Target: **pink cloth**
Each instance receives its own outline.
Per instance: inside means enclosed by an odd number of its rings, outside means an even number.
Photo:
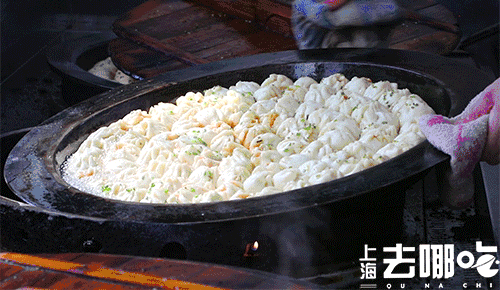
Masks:
[[[446,174],[445,191],[442,196],[445,203],[451,207],[462,208],[471,204],[473,200],[473,187],[472,172],[476,165],[486,153],[498,154],[498,150],[492,150],[491,146],[498,146],[499,127],[500,89],[500,79],[497,80],[480,93],[472,100],[461,114],[453,118],[449,118],[439,115],[430,115],[422,116],[420,120],[420,128],[430,143],[443,152],[451,156],[450,169]]]

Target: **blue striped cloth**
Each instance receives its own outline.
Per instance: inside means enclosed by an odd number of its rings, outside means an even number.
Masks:
[[[293,5],[292,24],[295,37],[300,49],[311,48],[317,48],[321,47],[324,38],[329,32],[356,27],[360,28],[394,21],[401,18],[402,12],[400,6],[393,0],[353,0],[348,2],[336,10],[331,11],[326,1],[310,0],[296,0]]]

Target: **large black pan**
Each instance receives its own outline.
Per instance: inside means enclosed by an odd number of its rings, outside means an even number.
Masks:
[[[446,160],[446,156],[436,150],[426,141],[398,157],[357,174],[311,187],[275,195],[236,201],[189,205],[155,205],[109,200],[84,193],[68,185],[61,177],[60,167],[65,160],[91,132],[120,118],[133,109],[145,109],[161,101],[169,101],[189,91],[201,91],[215,85],[230,86],[240,80],[250,80],[261,82],[271,73],[284,74],[293,79],[306,75],[318,79],[339,72],[350,78],[354,76],[369,76],[373,81],[389,80],[418,94],[440,114],[452,116],[460,112],[472,97],[491,81],[476,69],[439,56],[406,51],[384,50],[328,50],[326,51],[286,52],[260,55],[200,66],[118,88],[92,98],[62,112],[48,120],[26,135],[12,151],[5,165],[5,177],[12,190],[21,198],[31,204],[64,212],[104,218],[124,218],[144,221],[183,222],[212,221],[216,220],[274,214],[286,211],[293,211],[318,205],[347,200],[412,177]]]
[[[17,196],[36,207],[24,206],[4,198],[0,199],[1,224],[5,227],[15,224],[10,233],[19,239],[3,239],[10,249],[23,252],[96,251],[103,253],[177,258],[248,267],[296,277],[307,277],[339,270],[340,265],[350,265],[363,255],[363,243],[378,248],[393,245],[401,240],[403,230],[403,210],[405,189],[435,165],[448,161],[448,157],[425,142],[389,161],[359,173],[329,182],[280,194],[238,201],[185,205],[165,205],[143,204],[110,200],[87,194],[71,187],[61,177],[60,166],[65,160],[91,132],[120,118],[133,109],[144,109],[161,101],[167,101],[193,90],[203,90],[215,85],[229,86],[240,80],[262,81],[271,73],[280,73],[295,78],[305,75],[318,79],[337,72],[352,76],[366,76],[375,80],[390,80],[420,95],[439,113],[451,116],[460,113],[472,97],[493,81],[475,68],[438,56],[406,51],[384,50],[322,50],[318,51],[294,51],[259,55],[199,66],[120,87],[85,101],[51,118],[26,135],[12,150],[5,165],[4,175],[8,185]],[[244,255],[254,240],[259,242],[258,255],[249,258]],[[334,265],[333,271],[328,265]]]

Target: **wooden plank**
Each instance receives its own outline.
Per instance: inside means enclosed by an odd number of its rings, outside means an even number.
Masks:
[[[214,10],[228,14],[240,18],[248,20],[256,20],[256,10],[255,8],[257,0],[200,0],[196,0],[196,2],[208,7]]]
[[[201,0],[197,2],[175,0],[169,1],[151,0],[133,10],[115,23],[115,32],[121,37],[145,45],[150,48],[128,46],[129,51],[119,50],[118,46],[110,46],[111,57],[119,68],[147,78],[164,72],[202,63],[266,52],[270,52],[297,49],[293,35],[290,21],[292,1],[262,0],[245,0],[245,8],[255,4],[256,23],[249,23],[241,19],[215,11],[215,7],[223,7],[217,11],[232,13],[233,0]],[[443,54],[453,50],[459,37],[441,33],[434,28],[411,21],[405,21],[394,29],[389,40],[391,48],[416,50]],[[441,5],[437,5],[434,0],[420,0],[407,3],[406,8],[416,9],[424,15],[443,22],[456,23],[453,14]],[[177,60],[172,60],[168,54],[174,55]],[[244,17],[249,18],[249,9]]]
[[[122,290],[131,290],[136,289],[140,290],[145,289],[155,289],[154,287],[150,287],[138,285],[128,285],[112,281],[105,281],[90,279],[88,279],[67,275],[66,274],[64,278],[56,281],[52,284],[48,286],[48,289],[76,289],[81,290],[85,289],[92,290],[111,289]]]
[[[39,253],[41,254],[36,254],[37,257],[48,258],[52,259],[59,260],[71,261],[83,255],[85,253]]]
[[[1,263],[0,261],[0,281],[1,281],[20,272],[24,270],[21,266],[15,265],[10,265],[5,263]]]
[[[198,52],[197,55],[210,61],[214,61],[242,56],[251,55],[266,52],[271,52],[295,49],[296,45],[293,39],[288,39],[284,37],[268,31],[262,31],[258,33],[250,35],[243,39],[239,39]]]
[[[145,69],[147,70],[165,66],[167,64],[173,67],[188,67],[188,66],[174,59],[167,57],[160,53],[154,54],[143,54],[140,49],[136,54],[129,53],[119,56],[121,63],[127,63],[129,67],[135,71],[139,72]],[[129,71],[131,70],[121,65],[118,68],[123,71]]]
[[[56,272],[45,272],[42,278],[37,281],[29,285],[29,286],[38,288],[53,289],[58,289],[56,288],[58,287],[53,285],[55,284],[62,280],[65,280],[72,277],[68,277],[68,274]]]
[[[167,277],[171,279],[184,280],[188,280],[192,277],[197,275],[210,266],[204,264],[186,263],[179,261],[175,261],[175,263],[167,263],[162,259],[156,259],[136,258],[129,261],[120,266],[119,269],[126,271],[137,272],[144,272],[149,273],[153,275],[161,275]]]
[[[272,15],[276,15],[287,19],[291,19],[292,11],[292,6],[284,4],[280,2],[273,0],[258,0],[256,6],[257,16],[258,20],[261,24],[265,24],[266,20]]]
[[[391,34],[389,42],[393,45],[398,43],[403,42],[410,40],[415,40],[418,38],[430,35],[441,32],[441,30],[436,29],[414,21],[406,20],[401,24],[396,27]],[[433,5],[433,6],[419,11],[419,13],[437,20],[447,23],[452,24],[456,24],[456,19],[452,13],[443,6],[439,5]],[[448,49],[450,41],[456,45],[454,39],[449,39],[448,38],[441,40],[447,41],[444,46]],[[426,51],[427,47],[418,50]],[[434,48],[432,52],[436,51]],[[455,37],[458,39],[458,35]]]
[[[217,284],[218,281],[226,281],[225,287],[233,289],[236,288],[251,289],[255,289],[257,285],[261,284],[262,280],[259,278],[248,273],[231,269],[221,268],[217,266],[210,266],[205,269],[201,272],[194,276],[189,279],[196,283],[214,285],[212,284]]]
[[[162,275],[157,275],[119,270],[106,266],[121,264],[134,258],[122,256],[86,254],[76,259],[87,264],[52,259],[23,254],[11,253],[1,253],[0,259],[16,264],[33,266],[41,270],[31,271],[24,271],[16,275],[14,279],[9,279],[2,282],[1,286],[6,286],[2,289],[16,288],[21,286],[30,285],[39,280],[44,276],[46,271],[53,272],[66,272],[72,274],[78,274],[80,278],[85,277],[85,281],[90,285],[88,289],[95,289],[102,288],[105,283],[135,284],[147,287],[161,287],[175,289],[175,288],[218,289],[213,287],[192,282],[170,279],[164,279]],[[55,288],[64,286],[68,290],[68,283],[71,284],[69,289],[75,289],[76,284],[75,280],[72,276],[71,278],[59,280],[55,284],[50,286]],[[103,280],[107,282],[96,282],[100,285],[95,286],[93,282]]]
[[[452,38],[459,38],[459,36],[450,32],[446,32],[439,30],[423,25],[419,24],[409,21],[404,21],[403,23],[394,29],[389,37],[389,43],[392,45],[402,42],[413,40],[417,40],[420,38],[431,35],[431,36],[437,33],[441,33],[443,32],[452,35],[456,36]],[[426,47],[422,47],[421,51],[426,51]],[[453,39],[445,39],[448,41]]]
[[[258,0],[256,7],[257,19],[257,23],[270,30],[281,34],[288,37],[292,36],[291,18],[292,12],[292,6],[291,2],[289,3],[273,0]]]
[[[262,29],[241,20],[233,20],[225,15],[215,15],[213,10],[199,6],[178,5],[170,6],[163,5],[158,1],[148,1],[148,2],[122,17],[115,23],[114,32],[121,37],[129,39],[138,43],[143,43],[157,51],[164,54],[170,53],[186,64],[190,65],[208,62],[193,52],[212,48],[218,52],[216,56],[211,50],[205,55],[213,55],[217,59],[246,55],[266,50],[257,50],[252,46],[259,45],[259,41],[255,41],[250,45],[243,45],[245,53],[241,54],[234,53],[238,50],[242,52],[241,48],[234,49],[229,54],[220,49],[225,43],[239,43],[236,38],[255,33]],[[165,59],[154,62],[150,60],[136,68],[130,65],[142,63],[131,59],[138,55],[136,51],[128,54],[112,53],[112,58],[117,66],[142,77],[146,72],[140,69],[154,64],[155,68],[151,72],[158,71],[159,67],[166,68],[183,66]],[[230,8],[235,5],[232,1],[228,2],[220,1],[221,7]],[[142,17],[138,11],[146,12],[148,10],[156,10],[156,13],[147,13],[148,17]],[[283,26],[284,21],[279,19],[275,22],[276,30]],[[289,27],[280,30],[281,34],[291,35]],[[248,0],[246,5],[256,7],[255,0]],[[291,11],[285,12],[278,10],[278,14],[290,15]],[[116,45],[109,50],[116,49]],[[273,47],[271,51],[277,51]],[[207,4],[202,0],[202,4]]]
[[[293,37],[293,33],[292,29],[291,20],[278,15],[273,15],[268,18],[268,19],[264,24],[265,27],[270,30],[277,33],[281,34],[286,37]]]
[[[110,55],[113,59],[119,59],[119,61],[116,65],[120,70],[128,71],[131,69],[140,70],[143,68],[153,68],[157,65],[176,60],[172,55],[167,55],[133,43],[123,38],[118,38],[113,40],[108,44],[111,52]],[[136,45],[132,49],[130,44]],[[130,47],[122,49],[125,45]]]
[[[146,78],[157,76],[164,73],[181,69],[183,69],[189,67],[182,63],[174,62],[169,62],[157,66],[153,68],[142,69],[137,71],[137,75]]]
[[[127,53],[134,53],[142,49],[147,49],[151,50],[152,49],[148,47],[139,43],[134,42],[124,38],[119,37],[114,39],[113,39],[109,42],[108,47],[108,51],[110,55],[116,54]]]
[[[171,260],[147,258],[136,258],[119,267],[123,270],[135,272],[145,272],[153,274],[163,275],[163,277],[168,277],[179,280],[188,280],[192,282],[207,285],[220,285],[225,288],[238,289],[311,289],[293,282],[259,275],[239,269],[235,269],[227,267],[186,261]]]
[[[235,269],[227,268],[215,265],[211,265],[199,273],[195,276],[190,278],[190,280],[196,283],[213,285],[219,283],[219,281],[225,281],[224,288],[237,289],[310,289],[310,287],[306,285],[299,285],[290,281],[282,280],[277,281],[276,279],[268,277],[253,275],[252,273]]]
[[[124,38],[118,38],[110,41],[110,55],[118,68],[123,71],[132,71],[134,74],[143,78],[149,78],[161,74],[165,72],[189,67],[190,65],[186,64],[174,59],[170,56],[147,47],[142,46]]]
[[[460,32],[457,26],[454,25],[450,23],[440,21],[426,16],[421,14],[415,13],[407,10],[406,15],[406,19],[411,21],[415,21],[415,23],[421,24],[426,26],[431,27],[439,31],[444,31],[459,35]]]
[[[83,264],[91,264],[95,267],[115,268],[122,264],[126,263],[126,262],[131,260],[133,258],[126,256],[112,255],[104,254],[94,255],[96,254],[85,253],[79,257],[71,261],[71,262]]]
[[[165,41],[170,44],[177,44],[177,47],[189,51],[194,54],[197,52],[219,45],[231,42],[231,41],[243,38],[247,35],[258,31],[258,28],[253,25],[238,19],[222,23],[218,23],[202,29],[193,32],[187,35],[180,36],[171,38]]]
[[[163,0],[152,0],[145,2],[131,10],[120,16],[115,22],[124,27],[128,27],[146,20],[149,19],[155,18],[174,13],[177,11],[191,7],[195,5],[194,3],[188,1],[178,0],[171,0],[167,1]]]
[[[197,29],[188,34],[170,38],[163,41],[163,44],[168,45],[191,55],[199,59],[204,59],[206,55],[212,57],[206,61],[218,60],[262,52],[296,49],[295,41],[291,37],[287,37],[273,32],[264,31],[256,25],[245,21],[241,19],[231,19]],[[110,44],[109,48],[112,58],[120,69],[131,72],[142,77],[149,77],[163,72],[186,67],[178,62],[173,61],[166,55],[159,54],[151,50],[146,49],[130,42],[127,43],[121,40],[113,40]],[[236,49],[227,46],[238,46]],[[263,48],[255,49],[260,46]]]
[[[392,44],[391,43],[390,48],[396,49],[409,50],[424,51],[430,53],[441,54],[445,54],[453,50],[458,44],[459,39],[457,35],[446,32],[438,32],[430,34]]]
[[[244,39],[240,39],[242,38],[223,44],[209,48],[205,50],[198,52],[199,56],[204,58],[211,62],[220,60],[233,58],[239,56],[244,56],[249,55],[256,54],[261,52],[261,50],[250,44]]]
[[[145,20],[132,26],[124,26],[116,23],[115,27],[118,27],[122,29],[133,30],[159,40],[161,40],[187,33],[199,28],[209,26],[229,18],[230,17],[215,13],[213,10],[200,6],[194,6],[186,9],[175,11],[175,13]]]
[[[38,281],[38,280],[42,279],[45,274],[43,271],[28,271],[24,270],[24,271],[18,273],[13,276],[10,277],[10,279],[6,279],[0,282],[0,289],[16,289],[23,286],[31,285]]]
[[[141,43],[148,44],[148,46],[156,50],[165,54],[170,54],[174,56],[180,60],[190,65],[195,64],[200,64],[207,63],[207,61],[203,59],[189,53],[181,50],[176,47],[161,42],[144,34],[130,32],[125,30],[120,33],[124,38]]]
[[[0,282],[0,289],[15,289],[21,287],[29,287],[26,289],[123,289],[127,290],[140,289],[154,289],[149,287],[143,287],[139,285],[126,285],[112,281],[102,281],[95,279],[88,279],[85,277],[76,276],[70,273],[54,272],[45,269],[37,270],[30,269],[25,271],[23,267],[15,265],[0,264],[6,267],[0,268],[6,271],[0,271],[0,273],[9,275],[9,280]],[[25,272],[15,272],[12,270],[20,268]]]
[[[248,36],[246,38],[248,42],[254,44],[255,46],[260,48],[262,52],[274,52],[288,50],[292,50],[297,49],[295,41],[292,37],[286,37],[277,33],[270,31],[264,30]]]

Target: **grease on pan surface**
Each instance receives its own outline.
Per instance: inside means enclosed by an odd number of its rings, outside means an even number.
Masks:
[[[373,82],[367,77],[354,77],[350,80],[340,73],[322,79],[319,83],[310,77],[302,77],[294,81],[283,75],[272,74],[261,84],[250,81],[241,81],[228,88],[217,86],[202,92],[189,92],[172,103],[160,103],[151,107],[148,111],[135,110],[119,120],[92,133],[64,165],[64,178],[71,185],[85,192],[108,198],[128,201],[154,203],[197,203],[241,199],[274,194],[329,181],[358,172],[394,157],[417,145],[425,139],[418,126],[418,117],[435,112],[420,97],[387,81]]]

